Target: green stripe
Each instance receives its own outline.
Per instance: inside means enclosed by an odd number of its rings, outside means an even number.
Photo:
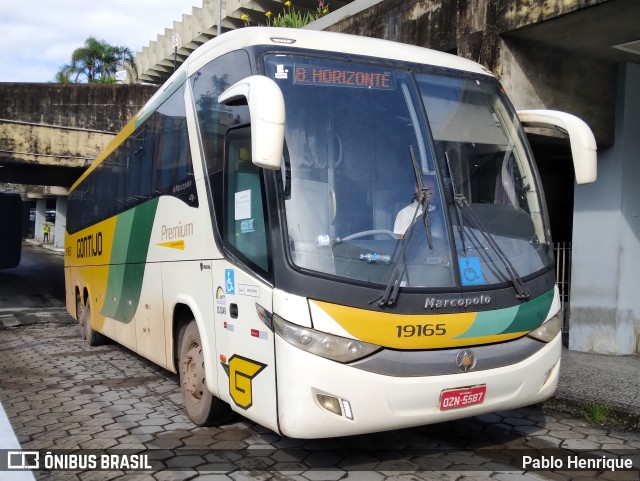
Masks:
[[[478,312],[474,322],[466,332],[456,337],[456,339],[473,338],[530,331],[536,328],[542,324],[548,315],[554,296],[554,290],[552,289],[538,297],[518,306],[489,311]]]
[[[129,323],[133,318],[139,303],[151,233],[157,208],[158,197],[118,216],[115,230],[108,277],[106,299],[101,311],[102,315],[124,323]]]
[[[517,314],[519,306],[515,306],[507,308],[482,312],[477,313],[476,317],[473,323],[466,332],[456,337],[456,339],[483,337],[497,334],[505,330],[510,326]]]
[[[512,323],[501,333],[504,334],[519,332],[528,332],[540,326],[545,320],[549,313],[554,297],[554,288],[547,292],[528,302],[521,305]]]

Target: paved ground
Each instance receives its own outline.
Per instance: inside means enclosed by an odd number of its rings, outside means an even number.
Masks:
[[[199,428],[190,423],[184,412],[176,377],[116,344],[89,349],[80,339],[78,327],[60,316],[57,323],[42,323],[3,330],[0,335],[0,398],[23,449],[34,450],[116,449],[148,453],[153,470],[126,475],[121,471],[36,472],[37,479],[149,479],[168,480],[193,478],[247,480],[286,479],[303,481],[348,479],[408,481],[435,479],[465,481],[487,477],[498,480],[585,479],[640,480],[640,471],[588,473],[578,471],[540,472],[522,472],[522,457],[529,450],[547,455],[563,456],[570,452],[599,451],[634,460],[640,467],[640,433],[592,426],[586,422],[540,406],[488,415],[467,420],[364,436],[313,441],[283,438],[242,418],[221,428]]]

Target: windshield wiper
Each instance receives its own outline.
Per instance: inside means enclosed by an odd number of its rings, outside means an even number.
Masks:
[[[381,307],[393,305],[396,301],[400,285],[407,268],[407,264],[405,255],[409,241],[418,217],[420,208],[422,208],[422,216],[424,223],[429,247],[432,251],[433,245],[430,218],[428,212],[428,189],[425,189],[423,185],[419,166],[413,148],[411,144],[409,147],[416,183],[419,193],[418,204],[414,212],[410,226],[402,239],[402,247],[394,268],[382,296],[371,302],[376,302]]]
[[[377,301],[378,306],[382,307],[386,306],[390,306],[395,303],[401,282],[407,268],[407,264],[405,255],[413,229],[416,223],[412,223],[402,239],[402,247],[399,254],[394,268],[382,296],[381,296],[368,303],[370,304]],[[414,214],[414,219],[417,218],[419,205],[418,205]],[[395,255],[395,250],[391,257],[392,260]]]
[[[459,235],[460,235],[463,251],[466,254],[467,251],[465,241],[464,228],[463,219],[460,206],[458,204],[455,200],[460,194],[458,191],[456,182],[453,176],[453,172],[450,163],[448,152],[444,152],[445,157],[446,165],[454,197],[454,205],[456,209],[458,224]]]
[[[418,208],[422,206],[422,215],[424,222],[429,248],[433,250],[431,227],[430,217],[428,213],[428,207],[427,203],[429,191],[423,186],[421,174],[413,148],[413,144],[409,146],[411,160],[412,162],[417,187],[420,192],[418,202],[419,206],[416,210],[412,219],[412,225],[415,221],[417,216]]]
[[[458,228],[459,226],[464,251],[466,256],[466,249],[464,246],[464,235],[463,237],[464,228],[461,211],[464,211],[499,259],[504,266],[508,274],[516,292],[516,298],[521,299],[530,299],[530,292],[523,282],[522,279],[506,255],[486,229],[471,207],[464,194],[458,191],[455,180],[453,176],[447,153],[445,152],[446,163],[454,196],[454,204],[458,213]]]

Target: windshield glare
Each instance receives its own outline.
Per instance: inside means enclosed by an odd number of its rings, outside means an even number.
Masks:
[[[477,231],[479,227],[454,211],[452,185],[458,184],[479,218],[522,276],[535,272],[551,262],[546,246],[545,221],[536,184],[511,111],[504,107],[494,81],[468,86],[469,80],[429,75],[417,75],[384,67],[285,55],[266,55],[266,74],[277,82],[285,97],[287,119],[283,168],[287,233],[291,259],[298,267],[348,279],[386,285],[397,263],[404,269],[400,287],[448,287],[505,282],[504,267]],[[470,268],[476,273],[472,282],[464,280]],[[433,140],[429,136],[423,106],[426,110]],[[507,216],[502,224],[497,218]],[[450,169],[444,164],[450,158]]]

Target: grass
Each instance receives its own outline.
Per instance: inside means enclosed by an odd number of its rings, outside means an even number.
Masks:
[[[587,402],[584,407],[584,414],[588,422],[592,424],[600,425],[604,423],[608,418],[611,412],[611,408],[607,403]]]

